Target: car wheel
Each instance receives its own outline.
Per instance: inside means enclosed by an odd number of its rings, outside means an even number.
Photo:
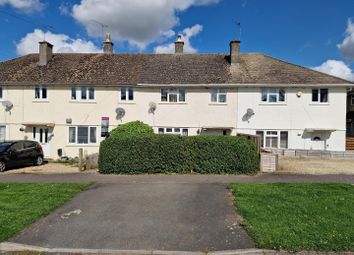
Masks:
[[[43,164],[43,157],[41,156],[39,156],[36,158],[35,165],[39,166]]]
[[[0,172],[2,172],[6,170],[6,165],[4,161],[0,161]]]

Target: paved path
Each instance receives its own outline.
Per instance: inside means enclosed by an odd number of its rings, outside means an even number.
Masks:
[[[11,174],[11,172],[6,172],[4,173],[0,173],[0,182],[82,182],[93,181],[97,183],[230,183],[234,182],[247,183],[258,183],[287,182],[329,182],[354,183],[354,175],[307,175],[285,174],[259,174],[255,176],[238,176],[216,175],[132,175],[104,175],[96,173],[82,173],[60,174]]]
[[[230,195],[224,184],[183,184],[179,183],[133,184],[112,184],[95,184],[87,190],[81,193],[70,202],[58,209],[47,217],[39,221],[9,242],[13,242],[51,248],[119,249],[140,250],[168,250],[191,251],[226,250],[250,248],[254,247],[253,241],[237,223],[237,219]]]
[[[40,220],[9,241],[19,243],[51,248],[70,248],[136,250],[168,250],[189,251],[228,250],[254,248],[254,242],[238,224],[238,217],[235,212],[232,203],[232,198],[226,188],[226,183],[237,182],[333,182],[354,183],[354,175],[323,175],[319,176],[307,175],[261,174],[254,176],[223,176],[201,175],[143,175],[135,176],[113,175],[102,175],[95,173],[61,174],[17,174],[5,173],[0,175],[0,182],[78,182],[95,181],[94,185],[77,196],[71,201],[44,218]]]

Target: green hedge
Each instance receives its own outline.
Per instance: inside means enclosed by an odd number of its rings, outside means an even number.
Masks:
[[[109,136],[112,138],[117,138],[122,136],[123,135],[137,135],[148,134],[152,134],[154,133],[153,128],[146,124],[140,121],[133,121],[131,122],[130,122],[123,124],[120,125],[111,131]]]
[[[110,137],[101,143],[98,163],[100,172],[105,173],[132,174],[155,173],[189,173],[193,172],[197,173],[220,174],[252,174],[257,172],[259,168],[259,156],[257,152],[256,146],[253,142],[240,137],[228,136],[189,136],[191,137],[168,135],[142,135],[134,136]]]

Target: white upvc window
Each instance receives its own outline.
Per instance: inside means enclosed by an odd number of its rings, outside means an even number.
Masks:
[[[173,88],[175,89],[161,89],[161,102],[185,102],[185,98],[186,92],[185,94],[185,89],[177,89]]]
[[[211,89],[211,102],[214,103],[226,103],[227,99],[227,93],[226,89]]]
[[[47,100],[48,95],[47,94],[47,87],[45,86],[35,86],[34,91],[34,100]]]
[[[312,89],[312,102],[317,103],[328,103],[328,97],[329,93],[327,88],[314,88],[316,89]]]
[[[285,103],[286,95],[286,93],[284,89],[282,88],[262,88],[261,95],[261,102],[264,103]]]
[[[120,101],[134,101],[134,89],[131,87],[121,87],[120,92]]]
[[[283,131],[271,130],[273,131],[265,130],[260,130],[255,133],[261,137],[261,147],[264,148],[284,148],[284,149],[288,148],[288,131]]]
[[[6,126],[4,125],[0,125],[0,142],[2,142],[6,140]]]
[[[73,86],[71,90],[71,100],[84,101],[94,101],[95,99],[95,89],[94,87],[80,86]]]
[[[95,126],[70,126],[69,129],[69,143],[72,144],[96,144],[97,142],[97,127]]]
[[[169,127],[165,128],[158,128],[158,134],[171,134],[175,135],[188,136],[188,128],[176,128]]]

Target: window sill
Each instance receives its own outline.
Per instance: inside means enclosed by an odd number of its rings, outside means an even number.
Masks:
[[[229,104],[225,103],[218,103],[214,102],[216,103],[212,102],[214,103],[210,103],[207,105],[216,106],[226,106]]]
[[[32,102],[35,103],[49,103],[50,101],[46,99],[33,99]]]
[[[309,105],[316,106],[325,106],[330,104],[328,102],[324,103],[320,103],[312,102],[314,103],[310,103]]]
[[[69,100],[69,103],[78,103],[91,104],[95,104],[98,102],[95,100]]]
[[[160,102],[157,104],[162,105],[187,105],[187,102]]]
[[[70,143],[66,145],[68,146],[66,147],[99,147],[99,143],[93,144],[94,143],[88,144],[78,144]]]
[[[264,103],[259,103],[259,105],[266,106],[266,105],[271,106],[279,106],[277,105],[281,106],[285,106],[288,104],[284,102],[280,103],[268,103],[262,102]]]
[[[129,105],[134,105],[137,103],[134,101],[119,101],[118,104]]]

